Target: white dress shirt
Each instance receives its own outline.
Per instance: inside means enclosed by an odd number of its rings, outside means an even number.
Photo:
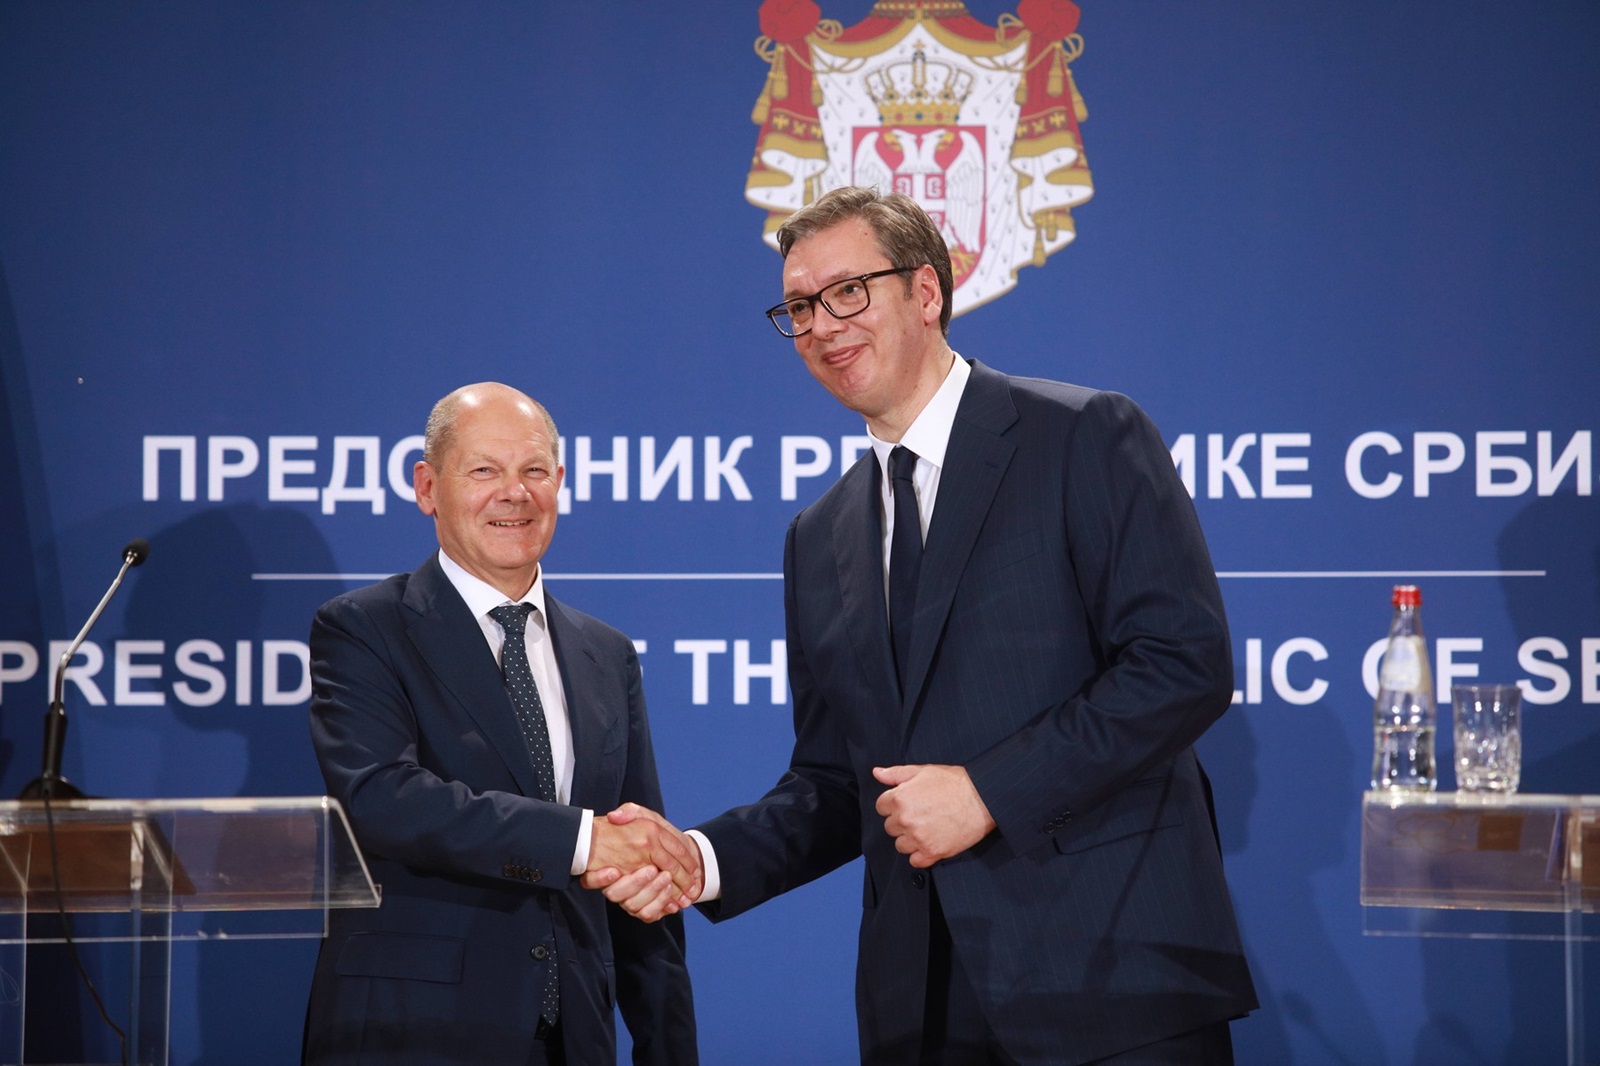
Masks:
[[[971,371],[971,366],[957,355],[944,381],[897,443],[879,439],[868,428],[868,436],[880,468],[883,537],[882,548],[886,603],[888,596],[889,568],[895,518],[889,456],[896,444],[906,447],[918,457],[913,477],[924,544],[929,529],[953,423]]]
[[[907,447],[919,457],[913,475],[924,542],[930,525],[942,470],[957,411],[971,372],[971,366],[957,354],[944,381],[898,442],[884,441],[867,431],[879,464],[883,535],[882,550],[886,604],[888,599],[889,564],[894,522],[893,487],[889,472],[889,453],[897,443]],[[720,898],[720,874],[714,850],[706,836],[695,830],[688,830],[700,849],[704,870],[704,889],[697,903]]]
[[[528,592],[515,602],[528,603],[533,607],[524,636],[528,660],[539,694],[549,735],[558,803],[569,803],[575,764],[575,757],[566,698],[548,626],[541,568]],[[498,590],[468,572],[446,554],[442,548],[438,552],[441,567],[476,619],[498,664],[505,638],[504,628],[488,613],[496,607],[513,602]],[[570,871],[573,876],[581,875],[587,867],[592,831],[593,811],[584,809]]]

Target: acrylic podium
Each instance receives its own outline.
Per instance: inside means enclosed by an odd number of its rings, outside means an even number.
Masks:
[[[0,1064],[23,1064],[30,944],[64,943],[61,911],[68,913],[72,938],[83,952],[114,943],[129,961],[112,982],[102,971],[96,978],[104,998],[120,1005],[130,1064],[162,1066],[167,1062],[172,941],[324,936],[329,909],[378,906],[379,897],[339,803],[326,797],[171,800],[56,800],[48,814],[40,801],[0,802]],[[35,1004],[34,1021],[50,1014]]]
[[[1387,935],[1549,940],[1564,942],[1568,1063],[1581,1064],[1584,1053],[1583,942],[1597,935],[1585,916],[1594,914],[1600,901],[1600,796],[1441,792],[1405,794],[1368,791],[1363,798],[1361,889],[1365,933]]]

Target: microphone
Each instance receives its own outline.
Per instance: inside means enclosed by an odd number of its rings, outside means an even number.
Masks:
[[[122,552],[122,557],[129,567],[136,567],[140,565],[148,558],[150,547],[148,540],[144,538],[135,538],[126,545]]]
[[[64,707],[64,673],[78,650],[120,586],[129,569],[140,565],[148,558],[150,546],[146,538],[135,538],[124,547],[121,554],[122,564],[116,576],[82,628],[58,661],[52,699],[45,718],[43,751],[41,775],[25,786],[19,797],[23,800],[84,798],[84,793],[62,776],[61,767],[67,723]]]

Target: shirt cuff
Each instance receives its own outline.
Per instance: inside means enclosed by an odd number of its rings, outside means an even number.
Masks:
[[[689,829],[685,834],[694,839],[699,848],[703,870],[704,887],[701,894],[694,902],[698,903],[714,901],[720,899],[720,877],[718,863],[710,841],[699,830]]]
[[[583,809],[570,873],[574,877],[580,876],[587,870],[593,835],[594,810]]]

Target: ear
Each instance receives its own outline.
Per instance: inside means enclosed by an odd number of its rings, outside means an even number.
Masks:
[[[436,477],[427,461],[418,461],[413,467],[413,483],[417,505],[424,515],[431,516],[437,511],[434,496]]]
[[[931,264],[923,264],[913,275],[913,293],[917,297],[924,325],[938,326],[943,310],[943,296],[940,286],[937,273]]]

